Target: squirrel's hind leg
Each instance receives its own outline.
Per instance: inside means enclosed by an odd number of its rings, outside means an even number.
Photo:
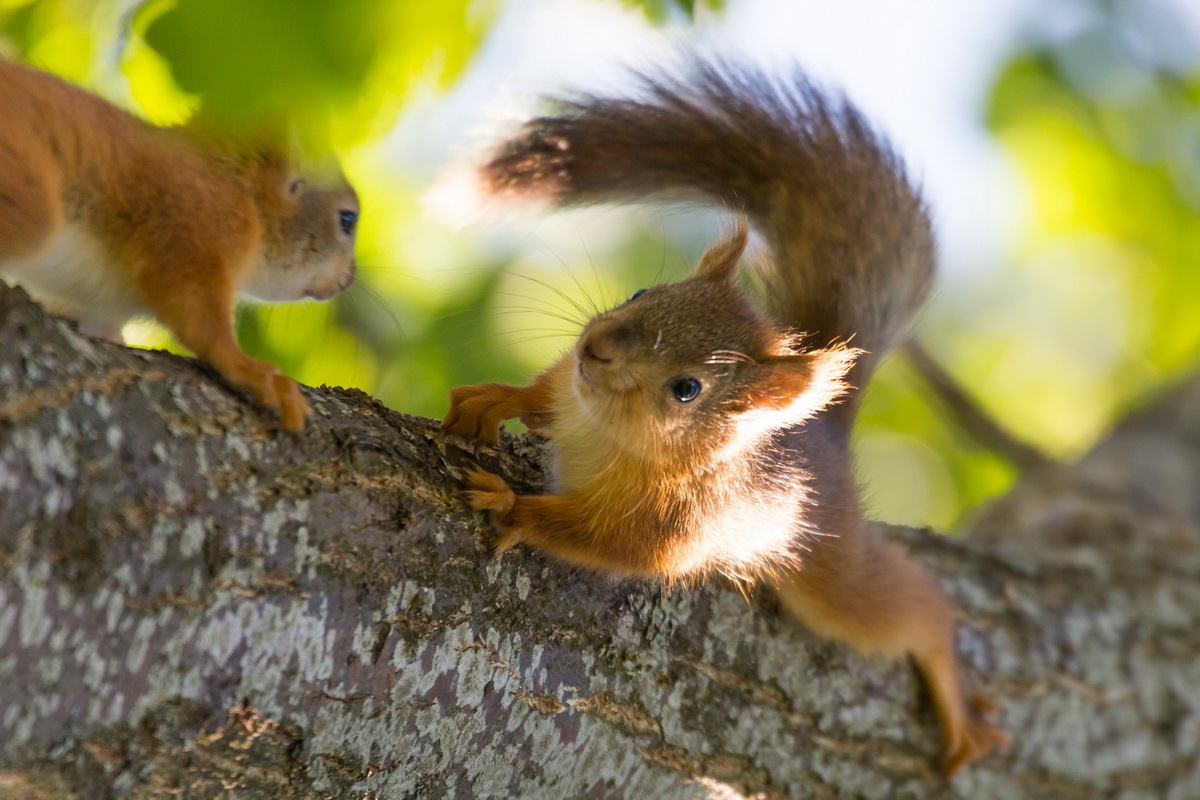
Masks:
[[[775,585],[783,606],[817,634],[846,642],[862,654],[881,654],[895,659],[911,653],[929,689],[942,733],[943,751],[940,768],[947,777],[996,748],[1008,744],[1006,735],[982,715],[996,710],[990,700],[977,691],[965,692],[954,648],[955,610],[936,583],[900,546],[883,538],[875,528],[865,524],[854,535],[822,537],[814,542],[798,569],[781,577]]]

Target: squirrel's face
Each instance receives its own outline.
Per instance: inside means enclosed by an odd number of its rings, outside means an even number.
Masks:
[[[242,290],[256,299],[271,302],[286,302],[307,298],[325,300],[349,287],[354,281],[356,270],[354,248],[360,210],[357,194],[339,174],[323,181],[311,177],[289,176],[279,195],[264,209],[263,249],[260,261]]]
[[[759,371],[759,363],[779,337],[739,290],[694,279],[677,284],[657,286],[637,293],[625,303],[590,320],[575,346],[575,394],[590,416],[624,432],[622,437],[658,451],[712,440],[728,427],[731,407],[746,394]]]
[[[575,346],[574,395],[583,407],[583,418],[594,420],[598,429],[621,431],[619,440],[644,456],[667,455],[679,449],[711,448],[722,451],[777,427],[801,422],[834,400],[843,391],[842,379],[856,352],[843,347],[801,353],[797,347],[797,337],[773,324],[735,284],[735,264],[745,242],[744,228],[731,240],[717,246],[706,255],[695,276],[677,284],[663,285],[637,292],[623,304],[590,320]]]
[[[730,336],[717,334],[716,327],[726,316],[724,304],[728,298],[713,298],[714,302],[704,303],[703,287],[682,284],[655,287],[635,293],[626,303],[591,320],[575,346],[577,396],[601,417],[622,416],[621,427],[650,425],[665,432],[680,432],[711,417],[733,375],[733,365],[720,360],[719,352],[735,349]],[[714,326],[698,325],[704,319],[706,310]]]

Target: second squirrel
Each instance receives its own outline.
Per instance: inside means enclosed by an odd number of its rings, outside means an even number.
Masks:
[[[325,175],[300,175],[276,147],[256,147],[212,141],[190,130],[154,127],[98,97],[45,73],[0,58],[0,270],[0,277],[17,282],[53,311],[78,320],[85,332],[121,341],[120,326],[135,316],[155,316],[195,355],[212,365],[233,387],[251,393],[263,407],[278,414],[284,430],[302,431],[310,408],[294,382],[273,365],[249,358],[239,347],[233,330],[232,311],[238,294],[269,302],[328,298],[350,286],[355,276],[354,243],[359,211],[357,195],[336,169]]]
[[[550,438],[552,473],[549,495],[517,496],[500,476],[476,470],[466,480],[473,507],[490,512],[500,551],[522,542],[575,564],[621,575],[685,579],[716,573],[773,586],[784,607],[817,633],[846,642],[864,654],[911,655],[928,684],[943,736],[942,770],[949,776],[1008,740],[983,714],[995,709],[984,695],[964,685],[954,650],[955,610],[933,579],[862,515],[849,449],[850,431],[864,388],[882,355],[902,340],[930,285],[936,250],[927,214],[896,156],[852,106],[818,91],[799,73],[786,82],[726,63],[697,60],[683,78],[643,78],[634,98],[587,96],[560,104],[557,113],[531,121],[474,174],[485,197],[565,206],[609,201],[702,200],[749,217],[772,251],[760,270],[767,307],[761,310],[738,286],[739,260],[748,238],[745,221],[703,257],[694,274],[682,282],[649,288],[589,321],[573,349],[526,387],[485,384],[454,389],[442,429],[458,436],[494,443],[501,419],[524,417]]]

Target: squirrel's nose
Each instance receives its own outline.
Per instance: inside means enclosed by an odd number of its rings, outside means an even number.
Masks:
[[[609,363],[612,359],[603,336],[594,330],[590,330],[582,337],[579,344],[579,354],[582,359],[604,363]]]
[[[579,342],[578,351],[580,358],[601,363],[610,363],[615,357],[619,356],[622,349],[627,347],[633,337],[633,333],[627,326],[604,322],[595,323],[584,333]]]

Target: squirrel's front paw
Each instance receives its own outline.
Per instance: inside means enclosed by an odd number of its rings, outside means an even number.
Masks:
[[[492,523],[498,533],[492,544],[493,551],[498,553],[508,549],[521,541],[518,529],[510,527],[507,523],[518,498],[504,479],[497,475],[477,468],[466,474],[463,482],[467,490],[467,501],[475,510],[488,511]]]
[[[985,756],[993,749],[1007,747],[1010,742],[1008,736],[998,727],[986,719],[983,715],[995,713],[997,709],[994,703],[985,695],[977,691],[970,691],[966,699],[968,711],[963,730],[959,731],[952,742],[946,742],[941,761],[941,771],[948,778],[952,777],[963,767]]]
[[[493,383],[464,386],[453,389],[450,394],[450,407],[441,425],[441,430],[467,440],[477,440],[486,444],[493,444],[497,441],[501,421],[516,415],[513,407],[519,390],[515,387]]]
[[[235,368],[226,370],[223,375],[233,386],[251,392],[261,407],[278,415],[282,429],[291,433],[301,433],[305,428],[307,420],[311,413],[310,407],[300,391],[298,384],[292,379],[281,374],[275,365],[247,359]]]
[[[300,433],[305,429],[307,421],[311,414],[311,409],[308,403],[300,392],[298,383],[285,375],[276,375],[274,378],[275,390],[278,401],[278,411],[283,429],[292,433]]]
[[[553,415],[549,412],[529,412],[520,416],[520,422],[528,428],[529,432],[543,438],[551,438],[550,426],[553,421]]]

